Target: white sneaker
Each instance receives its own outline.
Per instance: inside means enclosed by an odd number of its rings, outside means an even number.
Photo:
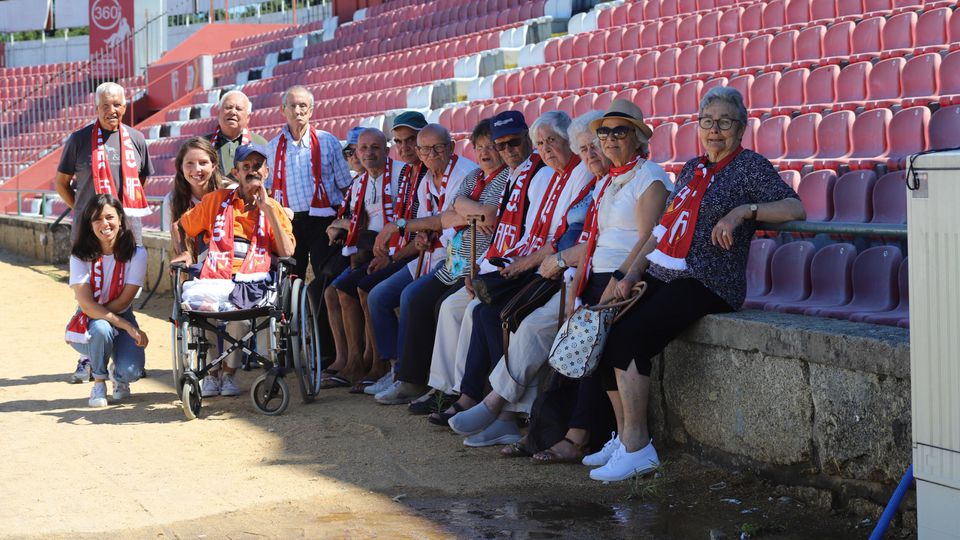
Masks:
[[[93,380],[91,364],[89,358],[85,356],[81,356],[78,361],[75,372],[70,375],[68,382],[72,384],[84,383]]]
[[[615,432],[611,432],[611,437],[599,451],[585,456],[582,460],[582,464],[591,467],[599,467],[607,464],[615,450],[621,445],[619,438]]]
[[[106,396],[107,390],[105,381],[99,381],[94,383],[88,403],[91,408],[104,408],[108,406],[108,402]]]
[[[221,392],[221,383],[219,377],[215,376],[207,375],[203,380],[201,387],[201,397],[212,397],[219,396]]]
[[[399,381],[391,381],[389,385],[385,389],[381,391],[376,393],[374,397],[378,400],[383,398],[389,394],[392,394],[395,388],[399,386],[402,383]]]
[[[590,478],[599,481],[610,482],[621,481],[650,471],[659,466],[660,462],[651,440],[647,446],[635,452],[627,452],[621,443],[614,451],[607,464],[603,466],[590,471]]]
[[[119,400],[127,398],[131,395],[130,387],[129,383],[113,381],[113,390],[112,395],[114,400]]]
[[[220,384],[220,396],[238,396],[241,392],[239,387],[236,382],[233,374],[228,374],[224,373],[221,377]]]
[[[375,395],[389,388],[393,383],[393,375],[392,371],[389,371],[375,383],[365,388],[364,389],[364,393],[370,395]]]

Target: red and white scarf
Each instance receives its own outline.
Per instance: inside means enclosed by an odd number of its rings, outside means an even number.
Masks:
[[[426,191],[426,209],[429,216],[440,214],[444,211],[444,205],[447,192],[447,188],[450,177],[459,159],[459,155],[453,154],[441,178],[439,190],[439,196],[436,201],[436,208],[434,208],[434,197],[430,192],[429,185]],[[439,236],[433,239],[431,247],[433,250],[443,247]],[[432,260],[432,252],[425,259],[429,265]]]
[[[331,205],[322,180],[320,146],[316,132],[308,126],[307,130],[310,138],[311,163],[314,180],[314,190],[309,212],[309,216],[327,217],[337,214]],[[283,206],[288,208],[289,204],[286,187],[286,160],[287,138],[285,133],[281,133],[277,146],[271,196]]]
[[[485,188],[507,167],[503,165],[487,176],[483,177],[481,172],[476,184],[468,197],[475,201],[479,201]],[[467,225],[454,227],[456,232],[466,229]]]
[[[122,206],[127,216],[141,217],[153,213],[149,207],[144,190],[139,177],[139,161],[137,153],[126,127],[121,124],[118,133],[121,154],[120,167],[123,190]],[[103,131],[99,120],[93,125],[92,136],[92,149],[91,164],[94,186],[96,194],[107,194],[117,197],[118,191],[111,170],[105,146]]]
[[[536,251],[546,244],[547,239],[550,234],[554,215],[557,209],[557,203],[567,184],[573,171],[581,161],[578,155],[573,155],[563,170],[556,170],[550,182],[548,190],[541,202],[533,225],[527,236],[529,240],[523,244],[514,246],[502,256],[509,258],[520,256],[526,256]]]
[[[345,256],[350,256],[358,251],[356,247],[360,232],[359,221],[363,212],[365,195],[370,179],[369,173],[365,170],[354,186],[352,197],[353,206],[348,234],[341,252]],[[384,224],[388,223],[393,221],[393,200],[391,188],[393,158],[387,157],[386,166],[382,176],[380,201]]]
[[[104,257],[102,256],[92,262],[91,266],[90,281],[94,300],[101,304],[105,305],[119,297],[124,287],[126,263],[122,263],[115,259],[112,277],[107,297],[105,301],[101,298],[104,281]],[[88,333],[89,323],[89,318],[79,307],[68,323],[65,334],[65,340],[69,343],[88,343],[90,337]]]
[[[240,138],[241,140],[240,145],[245,145],[250,144],[251,140],[248,128],[242,128]],[[218,141],[221,132],[219,124],[216,129],[212,135],[210,140],[215,146]]]
[[[398,196],[400,201],[400,205],[396,212],[397,219],[402,218],[408,220],[412,218],[417,192],[420,182],[425,175],[425,168],[421,162],[416,165],[405,164],[401,170],[398,185]],[[392,237],[389,244],[389,252],[392,255],[406,244],[408,240],[407,235],[403,235],[397,234]]]
[[[233,276],[233,265],[235,249],[233,200],[240,200],[238,188],[228,193],[220,205],[220,211],[216,217],[208,249],[207,257],[200,274],[201,279],[213,278],[228,279],[232,277],[239,282],[263,281],[268,279],[271,264],[270,243],[271,229],[264,213],[257,206],[250,214],[251,219],[255,221],[256,227],[245,257],[237,274]]]
[[[584,269],[576,286],[576,296],[580,297],[586,287],[592,267],[591,265],[599,235],[599,227],[598,223],[599,209],[607,188],[618,177],[631,171],[637,166],[639,158],[636,157],[622,167],[611,167],[608,175],[603,179],[599,192],[590,205],[584,224],[584,228],[579,238],[579,243],[586,242],[586,251],[583,262]]]
[[[699,212],[703,197],[714,177],[740,154],[742,147],[738,146],[731,154],[711,167],[707,167],[708,160],[706,156],[701,157],[695,169],[693,179],[685,186],[678,191],[663,216],[659,225],[653,229],[653,235],[659,240],[656,249],[647,256],[650,261],[663,267],[675,270],[686,270],[688,266],[685,259],[692,244]]]
[[[529,186],[535,174],[539,171],[542,160],[538,153],[533,153],[522,165],[505,204],[499,209],[500,213],[496,232],[484,258],[502,257],[506,252],[510,250],[519,239],[524,219],[525,203]]]

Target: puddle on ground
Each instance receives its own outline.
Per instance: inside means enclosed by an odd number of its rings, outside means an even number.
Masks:
[[[814,538],[825,540],[865,537],[869,531],[852,531],[845,527],[827,523],[816,524],[806,520],[802,526],[772,525],[759,508],[755,513],[741,514],[741,508],[721,509],[701,509],[658,502],[623,501],[619,503],[519,501],[424,499],[410,498],[402,502],[425,517],[439,524],[458,538],[513,539],[595,538],[628,539],[711,539],[711,530],[722,531],[727,539],[736,540],[745,526],[757,531],[751,538],[797,540]]]

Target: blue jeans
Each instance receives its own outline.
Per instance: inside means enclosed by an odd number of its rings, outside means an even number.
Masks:
[[[398,328],[399,324],[395,309],[399,306],[401,294],[406,286],[413,282],[413,277],[407,267],[403,266],[392,275],[378,284],[370,290],[367,300],[379,355],[381,360],[390,360],[398,358]]]
[[[108,379],[108,361],[112,356],[114,361],[114,377],[117,382],[132,383],[139,379],[145,364],[145,350],[137,345],[127,332],[117,329],[105,320],[96,319],[89,322],[88,331],[90,338],[87,343],[71,343],[74,349],[81,354],[90,358],[93,376],[98,379]],[[118,316],[137,326],[133,311],[130,309]]]

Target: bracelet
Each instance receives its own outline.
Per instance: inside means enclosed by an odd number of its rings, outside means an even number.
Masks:
[[[617,280],[620,281],[624,279],[625,277],[625,273],[618,269],[613,272],[612,273],[612,277]]]

